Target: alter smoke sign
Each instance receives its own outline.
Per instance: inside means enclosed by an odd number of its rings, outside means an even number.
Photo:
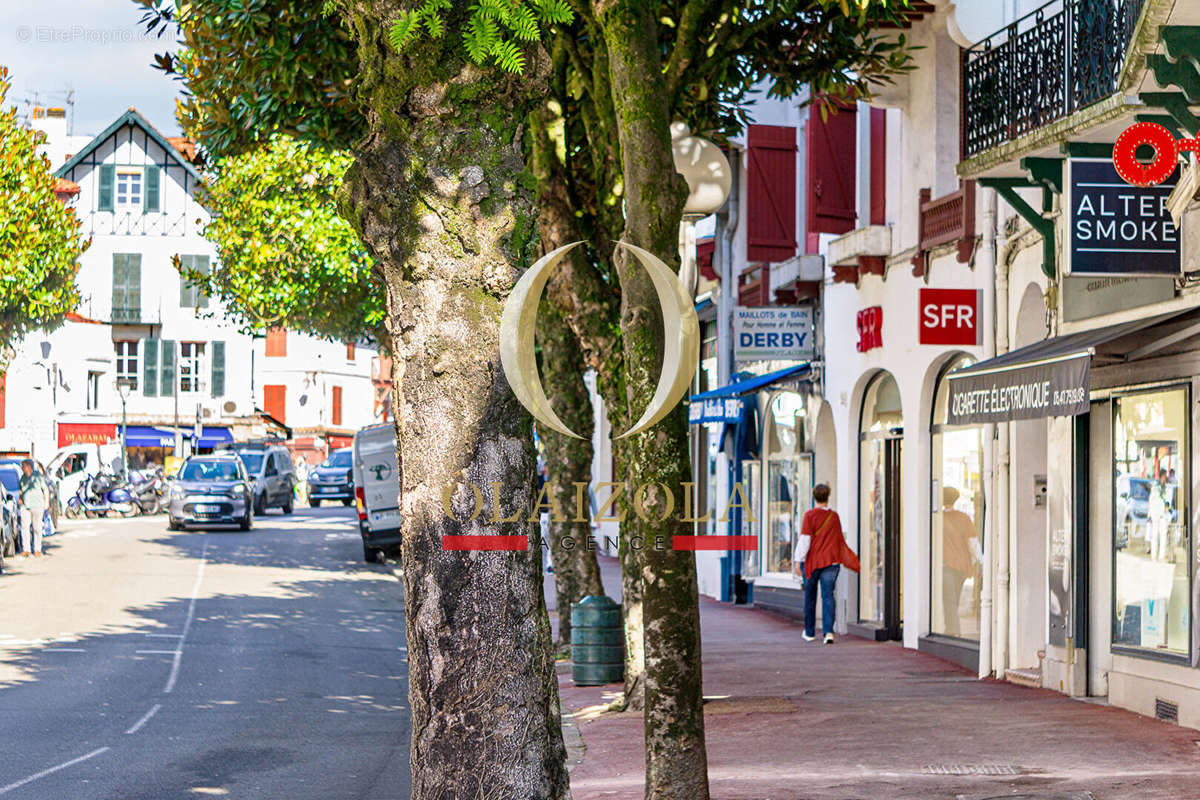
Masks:
[[[1166,202],[1178,179],[1178,168],[1165,183],[1146,187],[1132,186],[1120,178],[1111,160],[1071,159],[1069,163],[1069,227],[1070,233],[1068,273],[1079,275],[1178,275],[1182,268],[1180,241]]]

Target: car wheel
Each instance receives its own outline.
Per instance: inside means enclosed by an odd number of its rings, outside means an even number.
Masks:
[[[352,502],[351,498],[346,498],[342,500],[342,502],[344,506],[350,506]]]
[[[181,530],[180,524],[172,517],[168,516],[167,525],[167,529],[171,531],[177,531]]]
[[[245,531],[251,530],[253,517],[250,508],[247,508],[244,517],[240,520],[239,525],[240,530]]]
[[[266,498],[265,493],[256,496],[253,510],[255,514],[260,516],[265,515],[266,509]]]
[[[284,504],[281,508],[283,514],[289,514],[293,513],[294,507],[294,497],[290,492]]]
[[[316,508],[320,506],[321,500],[314,498],[310,498],[308,502],[311,508]]]
[[[370,547],[364,543],[363,549],[364,551],[364,561],[367,563],[382,563],[383,552],[377,548]]]

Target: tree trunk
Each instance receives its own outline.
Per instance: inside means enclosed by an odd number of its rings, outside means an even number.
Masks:
[[[702,699],[700,630],[694,552],[673,549],[672,535],[691,533],[679,519],[689,510],[679,508],[682,483],[690,479],[686,413],[681,406],[651,430],[630,438],[628,454],[630,482],[636,487],[655,483],[655,488],[644,494],[642,531],[645,541],[642,576],[646,659],[645,688],[646,797],[656,800],[707,800],[708,790]],[[624,240],[645,248],[667,263],[677,263],[678,232],[687,185],[674,169],[669,134],[670,113],[662,82],[646,78],[662,74],[655,15],[657,6],[634,0],[596,0],[594,7],[605,34],[626,191]],[[663,323],[656,293],[645,270],[623,252],[617,256],[622,295],[621,323],[629,404],[639,415],[654,393],[664,349]],[[674,514],[666,508],[674,500]]]
[[[560,800],[569,796],[548,619],[543,599],[537,527],[530,519],[535,459],[529,417],[513,396],[501,368],[498,337],[502,305],[527,260],[535,227],[532,197],[523,186],[522,125],[545,69],[535,61],[519,79],[463,63],[458,36],[423,37],[401,56],[386,44],[388,28],[401,3],[362,0],[348,4],[348,24],[357,35],[361,62],[359,97],[365,108],[370,133],[357,146],[342,205],[385,274],[394,359],[394,410],[401,453],[403,530],[402,567],[406,606],[412,731],[412,800],[512,797]],[[444,535],[519,535],[529,544],[526,551],[459,551],[443,549]],[[447,29],[460,29],[466,6],[446,12]],[[482,490],[483,508],[474,520],[470,483]],[[454,486],[452,519],[442,511],[445,486]]]
[[[547,286],[547,299],[562,312],[575,333],[587,364],[597,371],[597,393],[604,399],[612,431],[626,430],[631,423],[625,388],[624,363],[620,332],[620,290],[605,280],[580,247],[568,254]],[[532,167],[538,183],[538,218],[546,250],[586,237],[580,226],[581,217],[589,223],[592,251],[601,258],[611,258],[617,217],[595,202],[579,214],[570,191],[573,166],[563,162],[575,142],[568,139],[571,121],[563,119],[563,110],[568,104],[566,87],[554,81],[555,104],[545,103],[531,115]],[[621,598],[625,648],[624,689],[620,706],[627,711],[643,709],[644,667],[641,549],[629,545],[640,537],[639,519],[630,515],[620,523]],[[625,442],[613,441],[614,481],[626,482]],[[608,90],[602,41],[596,45],[603,66],[596,69],[596,81]],[[611,171],[610,161],[617,161],[615,148],[610,159],[601,158],[591,165],[594,172]],[[561,43],[555,48],[556,78],[563,54]],[[593,191],[607,182],[592,180]],[[604,127],[597,117],[593,128]],[[608,492],[598,499],[603,504]]]
[[[590,595],[604,594],[588,512],[586,488],[578,499],[576,484],[589,485],[591,479],[592,439],[576,439],[548,430],[540,433],[543,442],[548,480],[555,497],[550,525],[550,543],[555,579],[559,646],[569,645],[571,638],[571,605]],[[577,339],[559,310],[551,303],[543,303],[539,321],[542,372],[548,397],[555,411],[568,427],[584,436],[590,436],[593,420],[590,398],[583,376],[584,362]],[[547,249],[561,245],[546,242]]]

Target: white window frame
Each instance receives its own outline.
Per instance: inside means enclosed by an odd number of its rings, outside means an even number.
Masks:
[[[88,370],[85,388],[85,402],[86,410],[93,411],[98,410],[100,405],[100,386],[103,372]]]
[[[139,389],[141,384],[141,378],[139,370],[141,361],[140,356],[140,340],[114,340],[114,356],[117,380],[128,379],[134,381],[131,388],[134,392]]]
[[[177,377],[180,394],[196,394],[206,392],[208,388],[206,374],[208,367],[208,349],[205,342],[199,341],[188,341],[179,343],[179,355],[177,367]]]
[[[118,167],[115,171],[113,196],[115,209],[139,210],[143,207],[145,193],[144,168]]]

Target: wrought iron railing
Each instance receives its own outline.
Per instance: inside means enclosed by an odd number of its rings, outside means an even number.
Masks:
[[[962,153],[967,158],[1066,116],[1113,94],[1145,0],[1053,0],[962,52],[961,76],[962,104]]]

